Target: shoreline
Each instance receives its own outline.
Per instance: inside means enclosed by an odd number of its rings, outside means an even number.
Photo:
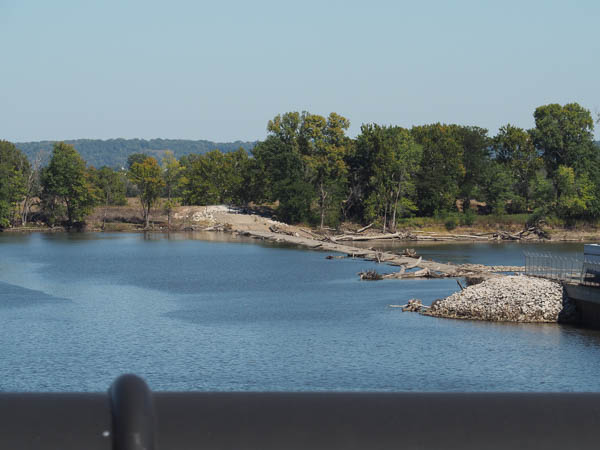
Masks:
[[[532,243],[546,243],[550,244],[559,243],[594,243],[600,240],[600,233],[586,233],[584,237],[577,236],[583,232],[560,229],[561,237],[553,237],[546,239],[523,239],[519,240],[501,239],[478,239],[467,236],[461,237],[451,233],[427,232],[428,237],[404,238],[378,238],[373,235],[365,235],[369,238],[356,242],[399,242],[424,244],[429,242],[434,243],[486,243],[490,244],[499,243],[516,243],[526,245]],[[69,229],[63,226],[50,227],[45,225],[32,227],[28,226],[24,227],[19,226],[2,229],[0,233],[12,233],[16,234],[35,233],[158,233],[166,234],[173,233],[208,232],[220,232],[232,234],[244,232],[239,230],[213,229],[216,227],[200,228],[173,228],[168,230],[166,226],[159,226],[149,229],[145,229],[129,222],[111,222],[112,225],[124,225],[124,227],[118,226],[114,228],[102,229],[98,227],[86,227],[82,229]],[[408,234],[426,232],[409,229],[403,231]],[[311,231],[318,234],[319,230],[316,228]]]
[[[256,231],[271,231],[297,233],[308,236],[326,236],[336,241],[367,242],[379,242],[378,236],[387,241],[418,242],[456,242],[461,243],[484,242],[518,242],[522,243],[535,242],[593,242],[600,241],[600,230],[593,227],[578,229],[548,227],[542,230],[536,227],[524,228],[524,224],[514,223],[477,224],[470,226],[459,226],[451,230],[446,230],[442,224],[429,224],[425,226],[409,226],[402,228],[396,233],[376,231],[372,224],[365,227],[351,223],[342,223],[337,230],[326,228],[324,233],[307,225],[291,225],[277,221],[272,210],[267,207],[235,207],[224,205],[194,206],[180,206],[175,208],[171,215],[171,230],[168,230],[168,218],[161,205],[157,206],[151,216],[152,227],[148,230],[144,230],[137,199],[130,198],[125,206],[96,207],[86,220],[86,226],[81,230],[69,230],[61,226],[50,227],[40,222],[33,222],[24,227],[5,228],[3,232],[14,233],[41,232],[71,232],[76,231],[99,232],[144,232],[148,231],[160,233],[198,231],[218,231],[233,232]]]

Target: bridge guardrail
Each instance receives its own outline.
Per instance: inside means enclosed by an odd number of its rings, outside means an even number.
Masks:
[[[143,380],[133,375],[124,375],[115,381],[108,393],[0,393],[0,448],[15,450],[174,450],[207,449],[285,450],[444,449],[478,450],[493,449],[597,449],[600,424],[600,393],[332,393],[170,392],[152,392]]]

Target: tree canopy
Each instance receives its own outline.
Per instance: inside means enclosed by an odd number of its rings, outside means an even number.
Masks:
[[[11,143],[6,141],[0,140],[0,229],[5,228],[16,223],[19,210],[19,204],[25,197],[27,190],[27,178],[31,170],[30,164],[26,156]]]
[[[62,220],[66,214],[66,225],[71,226],[80,224],[98,201],[98,192],[92,183],[84,161],[74,147],[63,142],[54,144],[51,160],[42,173],[43,201],[46,212],[51,223]]]
[[[126,195],[139,197],[146,227],[152,209],[161,196],[169,218],[174,207],[181,203],[187,205],[267,203],[275,209],[276,216],[283,221],[333,227],[342,220],[377,223],[385,229],[395,229],[403,218],[414,216],[444,216],[451,213],[480,214],[527,213],[537,218],[550,214],[569,222],[600,220],[600,146],[593,141],[594,121],[589,111],[576,103],[563,105],[551,104],[538,107],[534,112],[535,128],[527,131],[507,123],[493,137],[482,127],[438,123],[421,125],[410,128],[365,123],[356,139],[348,137],[349,120],[334,112],[326,116],[304,112],[289,112],[277,115],[267,123],[267,136],[249,152],[247,146],[187,154],[163,148],[158,152],[146,141],[135,140],[119,169],[88,166],[73,146],[63,142],[54,144],[50,161],[41,174],[41,191],[36,183],[38,162],[31,165],[25,155],[10,143],[0,140],[0,228],[26,221],[28,209],[39,194],[41,210],[49,224],[64,222],[68,227],[81,223],[95,204],[111,205],[124,204]],[[161,147],[180,141],[156,140]],[[82,141],[83,147],[92,141]]]
[[[134,162],[131,167],[128,173],[128,177],[138,187],[140,203],[141,203],[145,228],[149,228],[149,223],[150,213],[152,208],[160,197],[161,191],[165,184],[162,176],[162,172],[157,160],[152,157],[148,157],[140,162]]]

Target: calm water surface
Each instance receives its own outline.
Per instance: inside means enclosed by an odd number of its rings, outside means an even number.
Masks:
[[[388,307],[417,296],[427,304],[458,289],[455,280],[389,280],[378,282],[358,282],[357,272],[376,265],[358,260],[325,260],[324,253],[241,240],[230,241],[215,234],[144,235],[140,234],[0,234],[0,390],[7,391],[104,391],[116,376],[127,371],[141,374],[155,390],[229,390],[525,391],[600,391],[600,332],[552,324],[538,325],[498,324],[430,318]],[[420,254],[442,261],[506,264],[523,264],[522,249],[581,253],[582,245],[456,244],[416,246]],[[378,271],[394,270],[379,265]]]

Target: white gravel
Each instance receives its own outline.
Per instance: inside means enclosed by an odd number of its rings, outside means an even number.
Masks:
[[[575,307],[565,296],[563,301],[563,287],[558,283],[544,279],[518,275],[492,278],[453,294],[447,298],[435,301],[425,314],[440,317],[496,321],[521,322],[567,322],[574,319]]]

